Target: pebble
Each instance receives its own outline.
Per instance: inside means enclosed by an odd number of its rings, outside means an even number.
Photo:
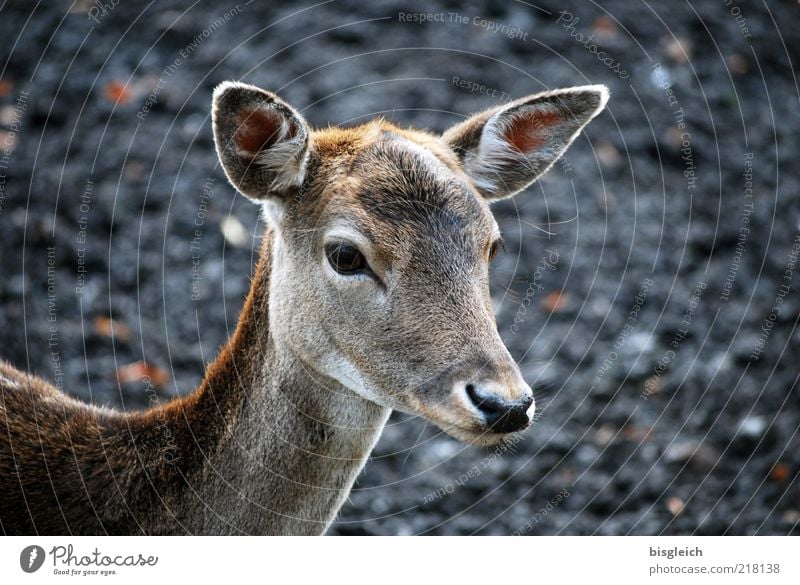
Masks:
[[[749,416],[741,421],[738,431],[740,435],[749,439],[756,440],[762,437],[769,425],[768,419],[763,416]]]

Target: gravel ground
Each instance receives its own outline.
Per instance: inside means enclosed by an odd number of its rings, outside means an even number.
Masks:
[[[795,166],[800,132],[795,64],[800,63],[797,2],[786,0],[758,4],[707,0],[669,6],[641,1],[565,2],[307,2],[196,3],[78,2],[5,2],[0,14],[0,196],[0,354],[21,368],[34,371],[87,400],[127,408],[143,408],[150,401],[141,375],[150,374],[162,399],[190,391],[233,327],[246,291],[262,226],[253,205],[233,193],[215,160],[208,112],[211,90],[224,79],[241,79],[279,92],[317,125],[352,123],[379,114],[405,124],[442,130],[470,112],[513,97],[562,86],[604,82],[613,91],[609,106],[546,177],[525,193],[494,208],[509,245],[492,277],[499,329],[538,394],[540,418],[536,427],[503,452],[465,447],[416,418],[394,415],[332,534],[783,534],[800,532],[800,416],[797,357],[800,277],[795,272],[800,233],[800,174]],[[408,14],[438,15],[424,23]]]

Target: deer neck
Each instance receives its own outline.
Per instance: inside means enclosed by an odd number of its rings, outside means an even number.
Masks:
[[[217,531],[280,534],[322,534],[340,508],[376,442],[391,410],[360,397],[337,382],[314,371],[274,336],[269,324],[269,296],[274,232],[267,233],[250,292],[234,334],[215,362],[211,364],[199,389],[190,399],[190,425],[210,438],[207,445],[198,445],[204,454],[198,479],[201,495],[186,507],[187,517],[203,519],[197,531]]]

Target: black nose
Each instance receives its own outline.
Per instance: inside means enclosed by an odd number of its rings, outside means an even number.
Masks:
[[[475,407],[482,413],[487,425],[493,432],[502,433],[509,433],[518,431],[527,427],[530,422],[527,412],[533,401],[533,397],[527,393],[522,399],[515,401],[509,401],[487,391],[482,391],[480,385],[470,383],[465,386],[467,394]]]

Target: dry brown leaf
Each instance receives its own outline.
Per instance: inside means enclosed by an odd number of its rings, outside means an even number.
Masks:
[[[626,425],[623,430],[623,434],[626,439],[639,442],[644,442],[650,440],[652,429],[639,427],[632,425]]]
[[[736,75],[742,75],[747,74],[749,70],[747,62],[743,56],[739,54],[735,53],[728,57],[727,62],[728,67],[731,72]]]
[[[781,462],[776,463],[770,472],[769,476],[772,481],[779,482],[784,482],[788,480],[791,474],[790,468],[788,464]]]
[[[104,92],[104,97],[109,101],[113,103],[123,105],[129,103],[133,97],[133,93],[126,84],[118,81],[110,81],[105,85]]]
[[[543,310],[550,313],[556,313],[565,309],[568,304],[569,298],[567,293],[563,291],[555,291],[548,294],[541,303]]]
[[[165,386],[169,379],[169,375],[167,371],[159,367],[148,364],[143,361],[138,361],[118,368],[117,375],[120,383],[122,384],[139,381],[145,381],[149,380],[153,385],[160,386]]]
[[[119,321],[114,321],[106,316],[100,316],[94,319],[94,328],[97,333],[106,337],[113,337],[122,341],[127,341],[130,336],[130,331],[126,324]]]
[[[600,37],[610,38],[617,35],[618,29],[616,24],[613,19],[607,16],[599,16],[594,21],[592,27],[595,34]]]

